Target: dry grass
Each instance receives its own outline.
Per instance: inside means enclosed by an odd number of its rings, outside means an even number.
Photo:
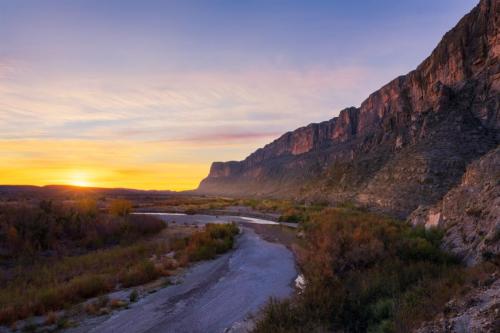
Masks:
[[[466,269],[455,259],[440,250],[441,233],[437,230],[413,228],[403,222],[379,215],[345,207],[325,210],[311,215],[311,220],[304,225],[308,245],[299,260],[307,282],[305,291],[291,300],[281,301],[273,300],[266,307],[263,318],[257,325],[256,332],[305,332],[317,330],[355,332],[408,332],[424,320],[443,310],[445,303],[453,296],[461,293],[475,280],[487,277],[493,263],[488,263],[480,268]]]
[[[181,227],[174,227],[166,229],[156,238],[127,245],[97,250],[82,255],[45,259],[33,265],[19,265],[6,277],[2,278],[2,288],[0,288],[0,323],[6,324],[34,315],[48,314],[96,296],[102,295],[121,287],[130,287],[144,284],[160,277],[170,275],[172,270],[194,261],[209,259],[232,248],[238,229],[234,224],[226,225],[209,225],[203,230]],[[101,314],[103,306],[97,304],[86,305],[86,312],[93,314]],[[165,254],[175,249],[177,259],[165,257]]]
[[[88,298],[103,294],[115,289],[118,284],[129,286],[145,283],[160,276],[155,269],[151,270],[152,263],[144,264],[145,260],[155,254],[159,255],[168,250],[165,244],[153,242],[142,242],[133,245],[95,251],[81,256],[66,257],[59,259],[51,259],[33,266],[18,266],[13,273],[13,277],[4,281],[4,286],[0,290],[0,323],[10,322],[33,315],[38,315],[63,308],[82,301]]]
[[[223,253],[233,248],[234,242],[234,236],[238,234],[239,230],[237,226],[233,223],[231,224],[207,224],[205,230],[193,234],[188,241],[186,247],[183,252],[189,259],[189,261],[196,261],[212,259],[218,254]]]
[[[208,197],[204,196],[196,197],[179,196],[165,199],[160,202],[155,203],[155,206],[173,210],[185,212],[191,214],[213,210],[221,210],[230,206],[245,206],[264,213],[281,213],[287,215],[303,210],[304,205],[300,205],[289,200],[267,199],[237,199],[218,197]],[[324,207],[324,204],[316,204],[315,206],[320,206]]]
[[[52,325],[57,323],[58,317],[56,313],[52,311],[45,316],[45,319],[44,324],[47,325]]]
[[[62,255],[77,252],[81,253],[82,249],[92,250],[116,244],[120,242],[130,243],[146,236],[158,233],[165,227],[165,223],[151,216],[135,215],[116,217],[97,212],[94,200],[82,200],[74,205],[63,204],[50,201],[42,201],[36,206],[26,206],[21,204],[5,206],[0,206],[0,248],[7,259],[17,259],[21,257],[35,259],[42,252],[56,253]]]
[[[238,200],[227,198],[198,196],[178,196],[165,199],[160,202],[156,203],[156,206],[166,207],[171,208],[175,208],[175,210],[194,213],[198,211],[221,209],[236,204]]]

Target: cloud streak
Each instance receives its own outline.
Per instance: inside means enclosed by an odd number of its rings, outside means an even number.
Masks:
[[[328,118],[335,115],[341,108],[361,101],[361,96],[378,84],[381,74],[369,68],[346,68],[332,71],[317,69],[300,72],[287,70],[251,71],[236,73],[173,73],[152,77],[101,78],[97,81],[87,77],[75,78],[61,78],[54,80],[37,80],[29,76],[3,81],[5,88],[0,91],[0,120],[3,130],[0,137],[4,139],[15,138],[95,138],[124,139],[117,136],[128,133],[127,139],[138,140],[199,137],[225,127],[231,132],[251,133],[255,127],[267,126],[267,132],[278,133],[307,122]],[[269,120],[277,122],[269,127]]]
[[[365,97],[394,77],[415,67],[442,36],[477,0],[454,0],[406,2],[391,0],[368,3],[340,1],[321,2],[295,1],[285,5],[271,1],[233,2],[175,1],[56,1],[24,0],[22,7],[15,1],[2,3],[0,14],[0,175],[0,183],[15,181],[42,183],[62,181],[81,168],[100,186],[115,184],[123,186],[166,188],[170,182],[173,188],[193,188],[208,170],[211,161],[241,159],[282,133],[312,122],[322,121],[337,115],[342,108],[360,104]],[[183,182],[176,183],[175,172]]]
[[[5,167],[0,172],[0,183],[26,183],[43,184],[66,181],[78,170],[93,176],[92,182],[101,186],[125,186],[141,188],[162,188],[185,189],[195,188],[200,180],[205,176],[212,161],[242,159],[248,154],[286,131],[310,122],[331,118],[344,106],[359,102],[371,85],[381,80],[384,74],[369,68],[358,67],[329,70],[316,68],[302,71],[265,69],[231,72],[166,73],[133,77],[114,75],[97,79],[84,75],[77,76],[39,77],[30,67],[10,72],[0,80],[0,160]],[[119,170],[134,170],[131,178]]]

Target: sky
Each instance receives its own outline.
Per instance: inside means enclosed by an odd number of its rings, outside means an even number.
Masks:
[[[141,0],[0,0],[0,184],[69,184],[87,186],[185,190],[195,188],[208,173],[212,161],[240,160],[285,132],[310,123],[331,119],[347,106],[359,106],[368,95],[392,79],[413,69],[428,56],[444,34],[477,4],[477,0],[366,0],[362,1],[270,0],[181,0],[177,1]]]

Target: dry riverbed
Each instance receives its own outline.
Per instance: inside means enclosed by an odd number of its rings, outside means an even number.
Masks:
[[[178,236],[187,235],[209,223],[224,223],[235,222],[239,223],[241,232],[237,239],[233,250],[212,260],[197,263],[179,271],[173,275],[142,286],[117,291],[88,301],[65,312],[66,322],[62,324],[55,322],[41,327],[43,332],[62,331],[74,333],[87,332],[117,332],[124,333],[147,332],[248,332],[253,326],[253,318],[271,297],[282,298],[290,296],[294,291],[293,281],[298,275],[292,250],[296,239],[295,229],[267,220],[237,216],[190,215],[178,214],[154,214],[169,225],[169,232]],[[48,319],[41,317],[32,319],[17,328],[29,328],[29,322],[37,325]],[[96,312],[89,315],[88,307],[96,305]],[[5,327],[0,328],[0,332],[13,332]],[[63,313],[56,313],[57,317],[62,318]]]
[[[293,281],[297,275],[292,253],[283,245],[266,241],[257,235],[251,228],[242,227],[242,233],[238,239],[234,250],[213,260],[197,264],[188,269],[179,279],[178,283],[158,290],[141,298],[127,308],[108,315],[87,319],[77,327],[69,330],[69,332],[169,332],[222,332],[226,330],[245,331],[252,323],[247,320],[257,312],[267,301],[270,297],[285,298],[293,293]]]
[[[19,321],[10,327],[0,326],[0,332],[28,331],[43,332],[67,331],[72,332],[156,332],[247,332],[252,326],[252,318],[267,301],[271,297],[284,298],[293,293],[293,281],[297,275],[294,258],[291,251],[296,240],[296,229],[280,225],[276,222],[255,217],[233,216],[166,214],[154,214],[170,226],[156,237],[161,242],[182,238],[200,230],[206,223],[238,223],[242,232],[237,238],[233,250],[212,260],[202,262],[182,268],[172,269],[157,280],[153,282],[131,288],[118,290],[102,296],[91,299],[61,311]],[[175,253],[174,252],[151,256],[152,263],[163,262]]]

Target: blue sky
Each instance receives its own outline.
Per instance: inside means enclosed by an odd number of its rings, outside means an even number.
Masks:
[[[472,8],[476,1],[466,0],[374,1],[179,1],[165,1],[89,0],[85,1],[3,0],[1,4],[0,21],[1,52],[5,56],[21,57],[38,63],[47,70],[131,71],[156,70],[237,70],[260,65],[299,69],[321,65],[330,66],[364,65],[413,67],[426,56],[439,40],[443,33],[453,26],[459,18]]]
[[[478,2],[469,0],[371,1],[160,1],[90,0],[86,1],[0,0],[0,144],[6,148],[0,158],[21,168],[39,163],[52,164],[62,160],[73,168],[76,160],[68,161],[50,151],[7,148],[26,142],[39,142],[43,145],[66,144],[69,150],[76,144],[93,146],[95,150],[88,158],[103,167],[118,162],[138,169],[157,164],[158,166],[188,164],[196,165],[200,171],[184,187],[192,187],[195,178],[207,172],[211,160],[241,159],[281,133],[312,122],[330,119],[346,106],[358,106],[369,94],[390,80],[415,68],[434,48],[444,34]],[[105,152],[118,141],[143,152],[117,161],[107,161]],[[169,184],[158,184],[161,189]]]

